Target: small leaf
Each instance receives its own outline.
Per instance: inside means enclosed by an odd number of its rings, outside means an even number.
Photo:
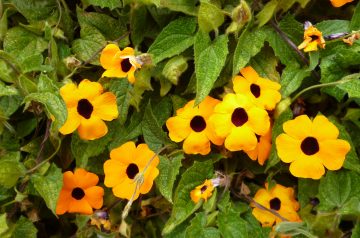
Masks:
[[[61,190],[62,186],[62,176],[61,169],[52,164],[47,173],[45,176],[37,174],[32,175],[31,177],[31,181],[34,186],[36,190],[45,201],[46,205],[56,216],[56,212],[55,212],[59,194]]]
[[[25,174],[25,168],[22,163],[21,163],[17,160],[13,158],[5,158],[0,160],[0,185],[4,186],[6,188],[10,188],[14,186],[17,182],[18,179]]]
[[[23,216],[21,216],[19,220],[16,222],[11,238],[36,238],[37,236],[37,230],[33,223],[29,220]]]
[[[153,43],[149,48],[148,53],[152,54],[154,55],[153,60],[155,64],[156,64],[165,59],[179,54],[191,46],[194,42],[194,35],[196,28],[196,22],[194,18],[188,17],[184,17],[173,21],[166,26],[157,37]]]
[[[341,81],[345,82],[336,86],[346,92],[347,92],[350,98],[360,98],[360,73],[356,73],[354,74],[348,75],[342,78]]]
[[[185,238],[191,238],[195,237],[200,238],[220,238],[220,231],[213,227],[206,227],[206,224],[207,218],[204,212],[203,212],[196,214],[196,215],[191,221],[191,225],[186,229]]]
[[[188,15],[196,15],[196,5],[195,7],[196,1],[190,0],[153,0],[155,3],[155,1],[159,1],[160,2],[160,6],[168,8],[173,11],[179,11],[184,13]]]
[[[195,105],[199,104],[210,92],[223,67],[225,63],[228,52],[228,38],[226,35],[222,35],[217,38],[199,54],[195,54],[195,60],[196,84],[196,94]],[[196,43],[202,40],[197,37],[202,35],[202,34],[197,35]],[[197,46],[195,46],[195,51],[198,51]]]
[[[110,10],[114,10],[116,8],[122,7],[122,5],[121,1],[117,0],[105,0],[107,1],[101,0],[85,0],[89,5],[98,6],[102,8],[109,8]]]
[[[277,7],[279,3],[278,0],[271,0],[270,2],[266,3],[266,4],[262,9],[256,16],[258,23],[259,27],[260,27],[266,24],[272,17],[276,11]]]
[[[0,235],[4,234],[9,228],[6,221],[6,213],[2,214],[0,216]]]
[[[170,218],[166,223],[162,231],[163,235],[170,233],[174,229],[189,217],[193,213],[200,207],[200,203],[196,204],[190,199],[190,192],[197,186],[203,183],[207,179],[211,178],[213,175],[213,162],[210,160],[203,162],[199,162],[195,161],[193,165],[183,173],[180,180],[175,192],[174,199],[174,203]]]
[[[158,166],[159,171],[160,171],[159,175],[156,179],[156,183],[157,187],[162,195],[170,202],[172,203],[173,186],[174,186],[176,178],[179,173],[179,170],[181,166],[181,162],[184,157],[183,153],[176,156],[175,156],[170,159],[164,156],[160,156],[160,162]]]
[[[19,94],[18,90],[14,87],[12,86],[8,86],[3,83],[0,80],[0,97],[5,96],[19,95]]]
[[[185,57],[180,55],[181,56],[176,56],[170,59],[165,65],[162,72],[162,75],[172,83],[172,84],[177,85],[179,79],[181,75],[185,72],[188,67],[187,60]]]
[[[221,9],[213,4],[207,2],[201,1],[201,2],[198,13],[198,23],[201,30],[205,32],[209,32],[213,30],[217,30],[217,28],[223,24],[224,20],[224,15]]]

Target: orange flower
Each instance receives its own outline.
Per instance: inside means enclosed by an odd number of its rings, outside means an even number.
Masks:
[[[322,48],[325,48],[325,41],[322,35],[322,33],[309,22],[305,22],[304,40],[298,47],[299,50],[304,49],[305,52],[316,51],[318,50],[318,46]]]
[[[265,162],[268,158],[270,154],[272,144],[271,141],[272,140],[271,135],[271,127],[268,132],[263,136],[259,136],[257,135],[258,142],[257,145],[254,150],[244,151],[253,161],[258,160],[258,162],[260,165],[264,165]]]
[[[185,153],[190,154],[200,154],[205,155],[209,153],[211,149],[210,146],[210,141],[216,145],[220,145],[223,143],[223,139],[217,136],[208,121],[209,118],[213,112],[214,108],[220,101],[211,97],[207,96],[198,106],[194,107],[194,100],[192,100],[186,104],[183,108],[177,110],[177,115],[168,119],[166,122],[166,125],[169,131],[169,136],[172,141],[179,142],[184,140],[183,147]]]
[[[214,113],[209,119],[209,121],[218,136],[225,139],[224,146],[231,151],[247,150],[247,151],[256,149],[257,141],[256,135],[264,135],[268,132],[270,125],[270,119],[265,109],[258,107],[252,103],[249,98],[243,95],[229,93],[224,97],[223,101],[215,106]]]
[[[118,117],[118,111],[116,101],[116,96],[110,92],[103,93],[103,88],[101,84],[84,79],[80,83],[78,87],[73,83],[69,83],[65,85],[60,89],[60,93],[64,101],[65,101],[68,113],[67,119],[64,125],[58,130],[63,134],[69,134],[73,132],[77,129],[81,139],[88,140],[92,140],[97,139],[107,134],[108,129],[103,120],[110,121]]]
[[[141,64],[136,58],[134,54],[134,49],[130,47],[126,47],[122,52],[117,45],[113,44],[108,44],[101,53],[100,60],[101,65],[106,71],[102,75],[102,77],[111,77],[122,78],[127,77],[129,82],[133,84],[135,81],[134,72],[139,68],[141,68]]]
[[[320,179],[325,172],[324,166],[330,170],[339,170],[342,166],[345,160],[346,155],[350,149],[350,145],[346,140],[337,139],[339,132],[336,126],[329,121],[325,116],[317,115],[312,122],[307,115],[301,115],[292,120],[288,121],[283,124],[284,133],[280,134],[276,139],[276,144],[278,155],[283,162],[290,163],[290,173],[296,177],[307,178]]]
[[[250,66],[240,69],[241,76],[239,75],[235,76],[233,80],[234,90],[236,93],[245,95],[251,99],[257,106],[263,107],[267,110],[273,110],[278,102],[281,100],[281,95],[279,92],[281,85],[268,79],[260,77],[254,69]]]
[[[154,152],[150,150],[146,144],[140,144],[136,147],[134,142],[130,141],[114,149],[110,153],[110,160],[105,161],[104,166],[105,179],[104,183],[106,187],[111,187],[114,195],[120,198],[124,198],[130,200],[134,194],[133,200],[136,200],[140,193],[145,194],[149,192],[152,187],[154,179],[158,176],[159,170],[155,167],[159,164],[159,159]],[[136,179],[139,174],[143,173],[143,184],[138,184]],[[144,171],[145,167],[147,171]]]
[[[254,197],[254,201],[259,204],[267,208],[275,211],[281,216],[290,221],[294,222],[301,221],[301,220],[296,211],[299,210],[299,203],[295,199],[294,193],[294,189],[285,187],[281,185],[277,184],[269,190],[268,188],[268,184],[265,184],[265,189],[263,188],[259,189],[256,193]],[[257,220],[261,223],[263,227],[270,227],[282,221],[280,217],[276,216],[268,211],[265,210],[258,207],[254,203],[250,203],[251,207],[253,207],[252,213]]]
[[[83,169],[81,168],[75,170],[75,172],[68,171],[63,174],[63,186],[58,199],[56,210],[56,214],[60,215],[66,212],[72,213],[91,214],[93,213],[93,208],[98,209],[102,208],[103,202],[104,189],[96,185],[99,180],[98,176]]]
[[[190,192],[190,196],[192,200],[195,203],[197,203],[201,200],[199,199],[204,199],[206,202],[208,198],[212,196],[212,192],[213,192],[215,186],[214,185],[212,182],[212,180],[204,180],[206,181],[202,184],[198,186],[193,190]]]
[[[335,7],[340,7],[346,4],[355,1],[353,0],[330,0],[331,4]]]

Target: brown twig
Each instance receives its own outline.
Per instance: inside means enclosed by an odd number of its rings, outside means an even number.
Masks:
[[[46,125],[46,129],[44,137],[40,145],[39,151],[36,158],[36,162],[39,163],[42,155],[43,149],[44,151],[45,144],[49,137],[50,133],[51,120],[47,120]]]

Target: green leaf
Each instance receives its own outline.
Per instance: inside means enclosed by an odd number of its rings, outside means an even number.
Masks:
[[[261,77],[264,77],[274,81],[279,82],[280,76],[279,72],[277,71],[278,61],[274,54],[274,53],[270,47],[264,47],[256,56],[251,59],[249,65],[251,65]]]
[[[8,86],[3,83],[0,80],[0,97],[5,96],[19,95],[19,94],[18,90],[14,87],[12,86]]]
[[[220,231],[213,227],[206,227],[206,224],[207,218],[204,212],[202,212],[197,214],[196,215],[191,221],[191,225],[186,229],[185,237],[187,238],[191,238],[195,237],[200,238],[220,238]]]
[[[247,222],[243,220],[240,216],[240,213],[230,206],[230,207],[224,209],[218,214],[217,221],[217,226],[218,226],[221,233],[222,237],[237,238],[246,238],[248,237],[247,226]]]
[[[11,238],[36,238],[37,236],[37,230],[33,223],[29,220],[23,216],[22,215],[15,225]]]
[[[172,58],[166,63],[162,71],[162,75],[172,83],[172,84],[177,85],[180,77],[187,69],[188,67],[187,60],[184,56],[180,55]]]
[[[307,179],[299,178],[298,183],[298,198],[300,205],[301,208],[303,208],[308,204],[310,203],[310,199],[316,197],[318,193],[319,181],[320,180]]]
[[[95,28],[100,32],[101,32],[104,37],[109,40],[114,40],[125,34],[127,31],[126,25],[119,19],[115,19],[106,14],[103,14],[95,12],[86,12],[81,9],[82,8],[77,8],[76,10],[77,12],[78,20],[81,26],[86,25],[91,26]],[[109,1],[100,1],[103,2],[111,2]],[[119,3],[121,2],[119,1],[115,0]]]
[[[32,175],[31,177],[31,181],[33,185],[36,190],[45,201],[46,204],[48,208],[52,211],[54,215],[56,215],[56,211],[55,213],[58,197],[60,192],[63,184],[62,179],[62,173],[60,168],[59,168],[54,164],[52,164],[45,176],[37,174]]]
[[[158,166],[159,171],[160,171],[159,175],[156,179],[156,185],[160,192],[168,201],[172,203],[173,186],[174,186],[176,178],[179,173],[179,170],[182,165],[181,161],[184,157],[184,155],[183,154],[179,154],[169,159],[170,158],[164,156],[160,156],[160,162]]]
[[[31,55],[23,59],[23,60],[20,65],[21,68],[23,73],[33,72],[38,71],[51,71],[54,69],[49,65],[43,65],[44,60],[42,54],[33,54],[35,55]]]
[[[166,134],[162,129],[162,124],[163,126],[164,121],[160,119],[161,118],[155,116],[154,110],[151,104],[151,102],[149,102],[145,110],[144,115],[142,126],[142,129],[145,142],[146,142],[151,150],[156,151],[160,149],[163,145],[171,144],[172,143],[168,138]],[[168,109],[162,112],[160,116],[168,118],[170,115],[170,110]],[[165,109],[158,106],[159,107],[156,107],[162,110]]]
[[[209,32],[213,30],[217,30],[217,28],[223,24],[224,20],[224,14],[220,8],[213,4],[207,2],[201,1],[200,7],[198,13],[198,23],[201,30],[205,32]]]
[[[84,0],[87,4],[95,6],[98,6],[102,8],[109,8],[110,10],[114,10],[116,8],[122,7],[122,5],[121,1],[117,0],[105,0],[107,1],[101,0]]]
[[[96,140],[88,141],[83,140],[79,138],[78,134],[73,134],[72,136],[71,145],[71,149],[72,153],[76,160],[76,166],[82,168],[86,168],[88,161],[89,158],[92,157],[99,155],[106,149],[106,145],[110,142],[111,138],[111,133],[108,133],[108,134],[101,138]]]
[[[351,238],[360,238],[360,222],[358,221],[352,231],[352,233]]]
[[[251,32],[248,28],[243,32],[239,38],[234,54],[233,63],[233,75],[238,74],[241,69],[245,67],[250,60],[250,58],[254,56],[258,53],[259,53],[264,44],[266,36],[267,28],[262,28],[252,31]]]
[[[47,18],[56,10],[57,6],[57,4],[55,0],[12,0],[10,1],[16,8],[16,9],[30,21],[36,21],[43,20]]]
[[[117,101],[117,105],[119,113],[119,119],[122,124],[124,124],[127,118],[128,113],[130,105],[130,101],[132,94],[132,92],[131,94],[133,88],[131,84],[129,83],[127,79],[122,79],[120,80],[112,80],[109,89],[109,91],[113,92],[116,96]]]
[[[173,11],[179,11],[184,13],[188,15],[196,15],[196,8],[195,3],[196,5],[196,1],[190,0],[160,0],[160,6],[168,8]]]
[[[24,60],[26,58],[35,54],[41,54],[48,47],[48,43],[44,39],[33,33],[21,27],[15,27],[8,30],[5,37],[4,42],[4,51],[10,53],[14,57],[20,61]]]
[[[360,199],[360,188],[358,185],[360,182],[360,176],[358,173],[350,171],[341,170],[336,172],[330,171],[327,172],[326,176],[321,179],[319,187],[319,197],[320,203],[317,210],[324,211],[331,211],[334,209],[340,209],[347,205],[348,202],[353,198]]]
[[[52,126],[56,132],[65,122],[67,117],[67,109],[65,103],[60,96],[60,95],[49,92],[40,92],[38,93],[32,93],[28,95],[24,98],[24,102],[27,103],[33,101],[41,103],[44,107],[47,114],[48,118],[51,118],[51,116],[54,116],[55,120],[53,121]]]
[[[152,54],[154,55],[153,60],[155,64],[156,64],[165,59],[179,54],[191,46],[194,42],[194,35],[196,28],[196,22],[195,18],[188,17],[184,17],[175,20],[168,24],[161,32],[157,37],[153,43],[149,48],[148,53]]]
[[[303,80],[307,77],[311,75],[311,72],[305,68],[299,68],[298,65],[293,66],[289,64],[284,70],[281,76],[280,85],[281,83],[281,91],[280,89],[283,98],[290,96],[290,95],[298,89],[301,85]]]
[[[22,99],[20,96],[14,95],[12,96],[5,96],[0,98],[0,114],[6,117],[8,117],[12,115],[19,107],[21,105]]]
[[[207,179],[211,178],[213,175],[213,164],[212,159],[204,162],[199,162],[195,161],[193,165],[183,173],[174,194],[174,203],[170,218],[166,223],[162,231],[163,235],[170,233],[171,231],[183,222],[193,213],[200,207],[201,203],[195,204],[193,202],[190,198],[190,192],[197,186],[203,183]]]
[[[77,39],[72,42],[72,50],[80,60],[85,61],[87,61],[91,59],[91,63],[95,65],[99,65],[100,64],[98,58],[100,57],[93,57],[97,52],[105,46],[106,42],[105,38],[98,29],[85,23],[81,25],[80,36],[81,38]]]
[[[315,25],[321,31],[323,35],[328,35],[336,33],[350,32],[349,26],[350,22],[346,20],[325,20]]]
[[[195,55],[195,60],[196,84],[196,92],[195,105],[199,104],[210,92],[223,67],[225,63],[228,52],[228,38],[225,34],[218,37],[200,53]],[[199,33],[196,38],[195,45],[195,51],[198,52],[197,45],[203,43],[199,43],[202,39],[199,37],[204,35]],[[201,45],[200,48],[204,48]]]
[[[329,117],[330,121],[339,129],[339,139],[341,139],[345,140],[350,144],[351,148],[346,157],[343,167],[357,172],[360,173],[360,161],[358,157],[356,152],[356,148],[353,143],[350,136],[343,125],[334,119],[335,118]]]
[[[350,23],[350,29],[351,31],[355,31],[360,29],[360,3],[358,3],[355,10]]]
[[[345,82],[338,85],[337,86],[337,87],[343,90],[349,94],[347,95],[351,98],[360,98],[360,73],[356,73],[354,74],[348,75],[342,78],[341,81]]]
[[[280,158],[278,157],[276,148],[275,143],[277,136],[281,134],[283,131],[283,123],[287,121],[292,119],[293,116],[290,107],[280,114],[280,115],[275,121],[272,130],[272,146],[269,158],[266,165],[266,171],[280,162]]]
[[[2,214],[0,216],[0,235],[1,235],[6,232],[9,228],[6,221],[6,213]]]
[[[256,16],[257,20],[257,22],[259,26],[260,27],[266,24],[272,17],[276,11],[278,4],[278,0],[272,0],[268,2]]]
[[[15,158],[5,158],[0,160],[0,185],[4,186],[6,188],[10,188],[14,186],[17,182],[18,179],[26,173],[25,168],[22,163],[21,163]]]

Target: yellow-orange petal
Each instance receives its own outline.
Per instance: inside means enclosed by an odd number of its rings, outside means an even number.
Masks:
[[[92,187],[85,189],[85,195],[84,199],[87,200],[91,207],[96,208],[94,209],[99,209],[103,206],[103,202],[104,190],[102,187],[98,186],[92,186]]]
[[[135,73],[135,69],[133,66],[128,73],[127,77],[129,82],[132,84],[134,84],[136,80],[134,73]]]
[[[276,219],[274,215],[269,212],[262,210],[258,208],[254,208],[252,211],[253,216],[261,223],[263,227],[271,227],[275,223],[275,219]]]
[[[210,146],[210,142],[205,133],[203,132],[198,133],[196,132],[191,132],[189,136],[184,140],[183,147],[185,153],[190,154],[200,154],[205,155],[209,153],[211,149]]]
[[[321,161],[315,156],[309,156],[307,157],[302,157],[298,159],[297,159],[290,164],[290,168],[289,168],[292,175],[296,177],[303,178],[319,179],[324,175],[325,171],[324,166],[323,166]]]
[[[93,115],[95,115],[99,117],[99,118],[103,120],[110,121],[117,118],[119,113],[118,112],[117,104],[116,101],[116,97],[113,93],[109,92],[106,92],[97,97],[91,102],[93,106]]]
[[[122,198],[130,200],[134,192],[135,192],[136,184],[134,181],[127,178],[125,180],[120,183],[112,189],[113,192],[116,197]],[[139,189],[137,189],[135,194],[134,199],[135,200],[138,198],[139,194]]]
[[[125,78],[127,77],[127,73],[123,72],[120,67],[118,68],[112,68],[105,71],[102,75],[102,77],[115,78]]]
[[[174,116],[176,117],[171,117],[166,121],[166,125],[169,132],[169,136],[171,140],[175,142],[179,142],[183,140],[187,137],[188,137],[192,130],[191,131],[190,125],[190,121],[189,119],[185,119],[179,116]]]
[[[337,170],[341,168],[342,167],[345,160],[346,155],[350,150],[350,145],[347,141],[339,139],[335,139],[337,140],[329,140],[319,141],[320,152],[319,150],[318,155],[318,156],[325,167],[330,170]]]
[[[301,115],[292,120],[286,121],[283,125],[284,132],[286,133],[293,138],[302,140],[310,135],[311,135],[312,129],[312,122],[307,115]]]
[[[134,56],[134,52],[135,53],[133,48],[129,47],[125,47],[120,53],[119,56],[120,54],[121,58],[123,58],[127,56]]]
[[[247,110],[248,118],[249,118],[247,123],[246,123],[256,134],[260,135],[264,135],[269,131],[270,125],[270,119],[267,112],[263,109],[257,107],[253,107],[249,110]]]
[[[237,127],[232,130],[230,134],[226,137],[224,144],[227,149],[231,151],[248,150],[252,150],[256,147],[257,143],[257,139],[254,132],[247,126],[240,126],[242,127]]]
[[[140,192],[141,194],[145,194],[149,192],[151,189],[152,188],[154,179],[158,176],[159,172],[159,170],[157,168],[153,167],[154,168],[149,168],[149,171],[146,172],[144,178],[144,182],[141,186],[140,188]]]
[[[117,160],[113,159],[105,161],[105,162],[103,166],[104,168],[104,172],[105,176],[104,183],[106,187],[113,187],[122,182],[126,177],[126,173],[127,165]]]
[[[90,101],[101,94],[103,92],[103,88],[101,84],[97,82],[92,82],[86,79],[83,79],[78,86],[78,91],[79,97],[83,99],[87,99]]]
[[[258,73],[250,66],[248,66],[240,70],[240,72],[245,78],[249,80],[254,81],[259,77]]]
[[[110,151],[110,158],[114,160],[116,160],[124,164],[131,164],[134,159],[133,155],[135,154],[136,146],[134,142],[132,141],[129,141]]]
[[[222,145],[224,142],[225,138],[219,136],[215,133],[215,129],[213,128],[213,124],[208,122],[207,123],[207,128],[205,129],[205,133],[208,138],[213,144],[218,145]]]
[[[307,37],[298,47],[299,50],[303,49],[308,46],[308,44],[313,40],[309,37]]]
[[[114,58],[119,57],[120,51],[119,47],[117,45],[113,44],[108,44],[102,51],[100,57],[100,62],[101,66],[105,69],[108,69],[116,67],[117,65],[113,64],[117,62],[114,62]],[[121,62],[120,61],[120,59],[119,59],[117,63]]]
[[[233,88],[236,93],[246,93],[248,92],[251,85],[252,81],[249,80],[241,76],[238,75],[233,78]]]
[[[78,132],[81,139],[88,140],[94,140],[102,137],[107,134],[108,130],[107,126],[106,125],[100,118],[95,116],[92,116],[88,119],[82,118],[80,125],[78,128]]]
[[[69,205],[72,199],[71,195],[71,191],[70,190],[66,190],[62,189],[60,192],[59,197],[57,203],[56,209],[56,213],[57,215],[61,215],[65,213],[69,210]]]
[[[96,185],[99,181],[99,179],[97,175],[93,173],[89,172],[82,168],[77,168],[74,173],[74,177],[73,178],[77,187],[79,187],[83,189],[87,189],[88,188]]]
[[[313,121],[312,134],[318,141],[331,139],[335,139],[338,137],[339,133],[339,131],[337,127],[332,123],[324,116],[323,115],[319,115],[315,117]]]
[[[233,125],[231,122],[231,114],[228,114],[216,113],[211,116],[210,117],[208,121],[218,137],[225,138],[230,132],[233,126]]]
[[[68,107],[76,107],[78,102],[78,98],[79,96],[77,92],[77,86],[73,83],[68,83],[66,84],[60,88],[60,94],[63,99]]]
[[[301,150],[301,143],[302,141],[295,139],[292,137],[286,134],[282,133],[276,139],[276,144],[277,152],[279,157],[283,162],[288,163],[292,162],[298,158],[303,156],[303,152]]]
[[[214,110],[214,108],[220,101],[216,99],[209,96],[207,96],[199,105],[199,113],[202,117],[206,119],[210,117],[212,114]]]
[[[73,199],[72,198],[69,205],[69,209],[68,212],[73,213],[79,213],[89,215],[93,213],[93,209],[92,208],[88,202],[87,200],[83,199],[79,200]]]
[[[340,7],[348,3],[353,2],[353,0],[330,0],[331,4],[335,7]]]
[[[63,189],[71,190],[76,187],[76,180],[72,171],[67,171],[63,173]]]
[[[159,163],[159,157],[151,150],[150,149],[147,144],[142,143],[138,145],[136,150],[134,154],[134,158],[133,163],[136,163],[140,170],[143,169],[140,167],[145,167],[152,158],[152,160],[149,166],[150,167],[156,167]]]
[[[308,44],[307,45],[304,49],[304,53],[305,52],[317,51],[318,49],[318,43],[315,41],[313,41]]]
[[[64,135],[70,134],[71,133],[75,131],[79,126],[81,121],[81,117],[78,113],[76,107],[72,107],[74,108],[67,108],[68,110],[68,114],[67,119],[64,124],[59,130],[60,133]]]

